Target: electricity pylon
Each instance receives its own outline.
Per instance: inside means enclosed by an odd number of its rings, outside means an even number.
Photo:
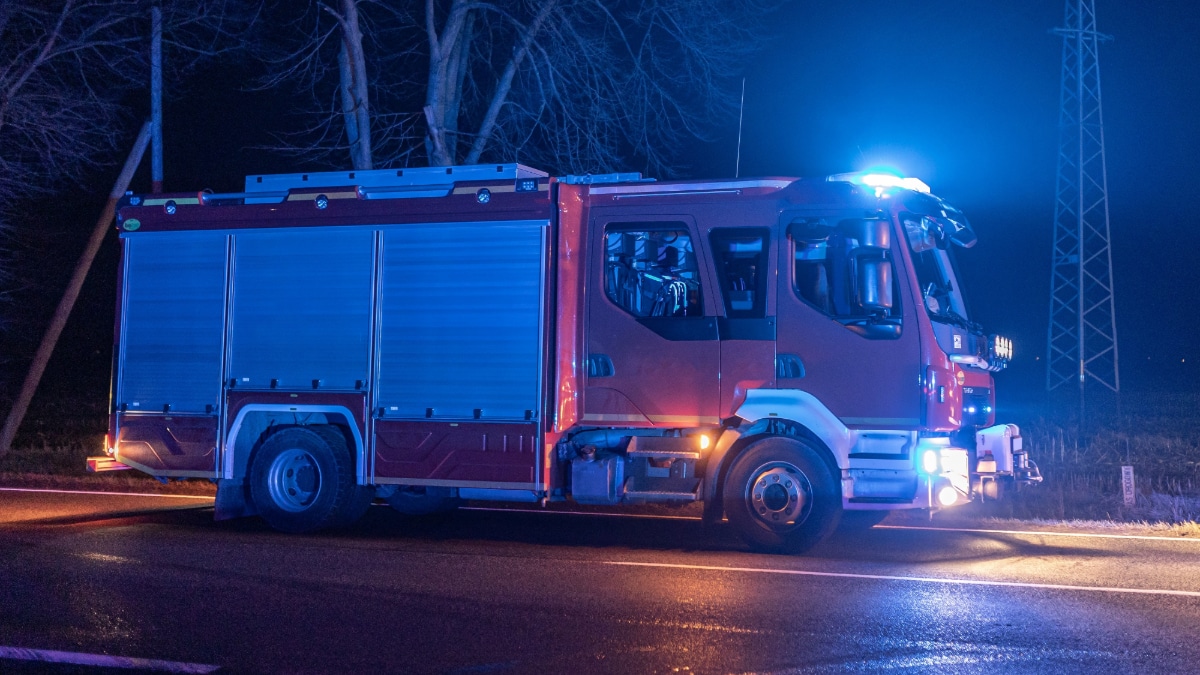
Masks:
[[[1098,49],[1099,43],[1113,39],[1096,31],[1094,0],[1065,0],[1065,27],[1052,31],[1063,38],[1054,248],[1052,261],[1047,374],[1048,391],[1076,380],[1082,397],[1087,380],[1096,381],[1115,392],[1119,391],[1118,357],[1110,241],[1110,233]]]

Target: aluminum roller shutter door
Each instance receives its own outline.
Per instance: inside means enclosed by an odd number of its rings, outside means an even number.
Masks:
[[[540,350],[546,221],[520,221],[387,227],[384,236],[381,325],[377,405],[388,418],[425,418],[431,408],[433,418],[472,419],[478,409],[482,420],[523,420],[528,410],[538,415],[541,368]]]
[[[320,380],[319,389],[354,390],[357,383],[366,382],[369,370],[369,343],[374,234],[372,230],[344,228],[260,231],[236,234],[234,244],[233,322],[229,376],[238,388],[270,388],[273,379],[279,389],[313,389],[313,380]]]
[[[117,403],[129,411],[163,412],[165,404],[174,413],[204,413],[216,408],[220,400],[228,249],[226,233],[144,233],[125,236],[123,310]]]

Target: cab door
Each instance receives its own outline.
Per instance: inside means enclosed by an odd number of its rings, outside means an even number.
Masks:
[[[775,267],[772,260],[772,233],[770,227],[715,227],[708,230],[708,242],[723,313],[718,320],[718,331],[721,343],[721,390],[720,413],[723,418],[734,415],[749,390],[771,388],[775,385],[776,340],[776,319],[774,291]]]
[[[905,277],[895,246],[900,245],[889,222],[864,220],[861,213],[813,212],[785,216],[778,245],[779,258],[777,371],[779,388],[803,390],[813,395],[847,426],[874,428],[914,428],[920,424],[922,393],[922,372],[915,304],[902,281]]]
[[[684,427],[717,423],[720,388],[720,347],[714,302],[704,280],[708,278],[696,225],[691,217],[667,216],[632,220],[599,216],[593,219],[590,233],[587,288],[587,374],[584,395],[584,423],[603,425]]]

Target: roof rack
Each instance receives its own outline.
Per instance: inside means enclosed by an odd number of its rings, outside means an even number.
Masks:
[[[277,203],[287,199],[290,190],[312,188],[357,186],[364,199],[378,199],[412,197],[443,196],[452,191],[457,181],[515,180],[527,178],[548,178],[548,173],[516,163],[500,164],[326,172],[259,175],[246,175],[244,194],[212,195],[208,199],[222,199],[244,197],[244,204]]]
[[[559,179],[563,183],[576,185],[587,185],[613,183],[636,182],[654,182],[655,178],[644,178],[641,173],[635,172],[629,172],[625,173],[590,174],[578,175],[568,175],[564,176]]]

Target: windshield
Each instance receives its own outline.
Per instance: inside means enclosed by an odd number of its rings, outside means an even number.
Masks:
[[[922,300],[930,317],[936,321],[957,325],[963,328],[972,328],[963,294],[958,282],[953,261],[949,251],[937,246],[936,225],[927,217],[906,213],[901,216],[912,254],[912,259],[922,295]]]

